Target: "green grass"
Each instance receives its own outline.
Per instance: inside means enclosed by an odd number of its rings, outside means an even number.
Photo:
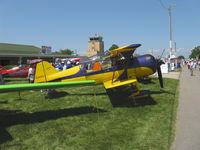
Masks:
[[[43,95],[38,91],[27,91],[21,92],[22,99],[18,101],[18,92],[0,94],[0,143],[1,141],[0,149],[13,150],[64,150],[168,150],[173,139],[174,135],[174,126],[177,103],[177,92],[178,80],[172,79],[164,79],[165,88],[161,90],[158,83],[157,79],[154,78],[152,84],[141,84],[142,89],[150,89],[153,93],[151,99],[139,101],[132,107],[112,107],[108,97],[105,92],[104,87],[101,85],[93,87],[94,86],[66,88],[56,89],[61,94],[57,98],[45,99]],[[27,82],[26,80],[14,79],[10,80],[9,84]]]

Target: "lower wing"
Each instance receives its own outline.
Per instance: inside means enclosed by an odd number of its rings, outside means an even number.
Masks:
[[[113,88],[120,86],[126,85],[129,84],[137,83],[137,82],[136,78],[132,78],[134,79],[130,79],[122,81],[118,80],[120,81],[114,81],[113,83],[113,80],[111,80],[104,82],[104,86],[106,89]]]

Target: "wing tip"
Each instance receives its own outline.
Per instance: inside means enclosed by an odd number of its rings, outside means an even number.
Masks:
[[[136,48],[141,46],[141,44],[132,44],[126,47],[127,48]]]

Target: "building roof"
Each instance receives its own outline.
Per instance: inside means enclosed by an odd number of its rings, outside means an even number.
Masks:
[[[29,45],[12,44],[6,43],[0,43],[0,55],[1,59],[2,57],[6,58],[13,57],[27,57],[34,58],[32,57],[45,58],[73,58],[78,56],[71,55],[55,54],[45,54],[41,53],[41,48],[35,46]]]
[[[39,54],[41,52],[41,48],[35,46],[29,45],[12,44],[7,43],[0,43],[0,54],[3,53],[18,54]]]
[[[67,55],[59,54],[61,55],[57,54],[20,54],[6,53],[0,53],[0,59],[2,57],[6,58],[11,57],[30,57],[31,59],[31,57],[46,58],[75,58],[78,56],[71,55]]]

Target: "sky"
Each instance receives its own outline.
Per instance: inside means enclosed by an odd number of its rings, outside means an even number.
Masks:
[[[137,49],[136,53],[141,54],[152,53],[157,56],[161,55],[162,51],[165,49],[164,55],[168,55],[169,43],[169,20],[168,9],[170,5],[174,6],[172,10],[172,37],[173,43],[176,43],[177,55],[184,55],[186,58],[190,53],[193,48],[200,45],[200,13],[199,9],[200,5],[200,0],[0,0],[0,43],[7,43],[31,45],[39,47],[44,46],[51,46],[54,51],[62,49],[67,49],[76,50],[79,55],[84,55],[88,48],[89,35],[100,34],[103,38],[105,50],[109,49],[112,44],[116,44],[120,47],[125,45],[138,43],[143,45]]]

